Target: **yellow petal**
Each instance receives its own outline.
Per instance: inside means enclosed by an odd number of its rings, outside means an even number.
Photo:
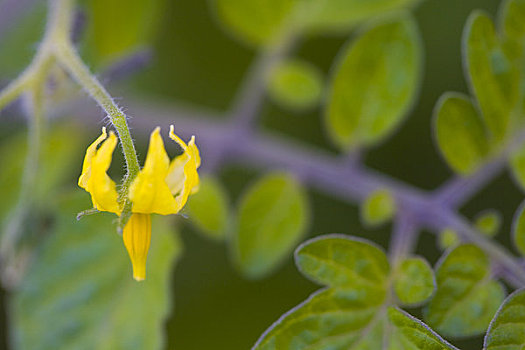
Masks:
[[[123,238],[124,244],[127,250],[132,263],[133,271],[133,278],[138,281],[144,280],[146,275],[146,263],[148,251],[150,246],[151,234],[151,215],[147,214],[141,214],[133,213],[123,231]]]
[[[189,195],[196,192],[199,186],[199,177],[197,170],[201,162],[199,151],[195,143],[195,139],[194,135],[187,146],[178,136],[174,134],[174,129],[172,125],[170,128],[170,138],[177,142],[184,149],[184,154],[174,159],[170,167],[167,179],[167,182],[171,185],[172,193],[176,195],[175,199],[181,209],[186,203]]]
[[[120,210],[118,202],[118,196],[115,184],[107,174],[112,158],[113,153],[117,143],[117,136],[111,131],[108,138],[104,127],[101,136],[88,147],[84,161],[83,168],[83,172],[79,179],[79,186],[83,188],[90,193],[94,207],[100,211],[106,211],[120,214]],[[98,151],[97,146],[102,143]]]
[[[174,126],[170,124],[170,128],[169,135],[171,139],[178,143],[181,148],[182,148],[183,152],[187,152],[186,151],[188,147],[184,141],[174,133]]]
[[[87,148],[83,164],[82,173],[78,181],[78,185],[82,188],[87,190],[87,182],[90,176],[91,172],[91,162],[93,157],[96,153],[98,145],[107,138],[106,127],[102,127],[102,134]]]
[[[174,158],[170,164],[168,171],[168,174],[165,180],[169,187],[172,194],[176,195],[182,191],[184,184],[184,178],[185,180],[184,171],[184,166],[190,158],[189,154],[185,151],[184,153]]]
[[[160,133],[160,128],[156,128],[151,134],[147,156],[144,168],[140,171],[130,187],[129,197],[133,203],[132,212],[137,213],[157,213],[163,215],[174,214],[178,212],[179,206],[172,195],[168,186],[165,180],[168,173],[169,165],[169,161]]]

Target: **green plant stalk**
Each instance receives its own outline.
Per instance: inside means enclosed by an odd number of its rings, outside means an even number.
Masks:
[[[51,14],[52,17],[49,35],[49,43],[52,53],[63,67],[71,76],[104,110],[117,132],[122,148],[125,160],[127,172],[121,185],[119,193],[119,201],[121,201],[123,209],[119,222],[118,230],[120,233],[131,215],[131,204],[127,196],[130,184],[140,170],[138,159],[131,134],[127,122],[127,117],[114,101],[108,92],[96,78],[92,75],[87,67],[79,56],[68,36],[71,30],[73,7],[73,0],[50,0],[50,10],[57,12]],[[47,39],[43,42],[47,43]]]
[[[128,171],[128,178],[134,178],[140,169],[135,149],[128,126],[126,116],[122,111],[115,103],[109,94],[96,78],[92,76],[87,68],[73,48],[67,44],[55,45],[55,53],[58,60],[79,84],[82,88],[86,90],[91,96],[104,110],[117,131],[122,147]]]

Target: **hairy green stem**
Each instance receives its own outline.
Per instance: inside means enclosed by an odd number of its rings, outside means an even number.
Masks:
[[[74,49],[69,44],[63,44],[55,46],[56,57],[63,67],[79,84],[84,89],[88,92],[91,96],[104,110],[117,131],[122,147],[128,171],[128,178],[132,179],[136,176],[140,168],[133,141],[128,126],[126,116],[113,100],[106,90],[95,77],[91,74]]]
[[[52,53],[63,67],[72,77],[104,110],[117,131],[122,147],[128,172],[127,179],[133,179],[140,169],[134,145],[129,129],[126,116],[99,81],[92,75],[87,67],[79,56],[69,38],[72,24],[73,6],[73,0],[50,0],[50,22],[43,45],[49,44]]]

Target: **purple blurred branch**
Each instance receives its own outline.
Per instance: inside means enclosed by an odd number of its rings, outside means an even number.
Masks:
[[[399,212],[395,220],[390,245],[390,260],[392,265],[394,266],[402,260],[402,258],[413,252],[417,242],[418,234],[418,229],[416,223],[417,221],[412,218],[410,212],[398,208]]]

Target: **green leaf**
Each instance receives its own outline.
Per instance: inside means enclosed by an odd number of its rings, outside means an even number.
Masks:
[[[304,110],[315,106],[320,101],[323,89],[323,78],[319,70],[314,66],[306,62],[299,60],[290,60],[282,62],[271,72],[268,83],[268,91],[270,95],[277,103],[286,108],[293,110]]]
[[[512,230],[513,241],[516,248],[517,248],[521,255],[525,255],[525,202],[520,205],[520,206],[516,212],[513,219]]]
[[[434,127],[437,143],[444,158],[452,169],[457,172],[463,174],[469,174],[476,170],[483,162],[487,156],[489,151],[489,145],[484,124],[479,114],[468,97],[462,94],[449,92],[442,95],[436,105],[434,112]]]
[[[380,308],[385,299],[389,264],[383,251],[369,242],[341,235],[326,235],[309,240],[300,246],[295,253],[296,263],[300,271],[315,282],[333,287],[321,290],[311,295],[307,300],[284,315],[261,336],[254,348],[258,350],[281,349],[347,349],[351,346],[370,344],[370,348],[380,344],[382,337],[377,338],[369,335],[381,334],[384,312]]]
[[[389,264],[385,254],[382,250],[370,242],[342,235],[325,235],[310,240],[302,244],[295,252],[296,263],[300,271],[306,276],[317,283],[334,287],[357,288],[371,287],[377,289],[386,289],[386,282],[389,271]]]
[[[475,227],[483,234],[492,237],[496,235],[499,230],[501,226],[501,220],[502,222],[501,216],[499,212],[495,210],[488,210],[478,214],[475,219]]]
[[[512,153],[510,159],[509,163],[512,177],[515,183],[520,187],[522,191],[525,191],[525,147],[520,147]]]
[[[112,215],[99,214],[86,217],[77,222],[74,215],[91,204],[87,195],[79,190],[62,201],[60,212],[44,243],[40,245],[20,286],[10,298],[10,315],[12,319],[13,343],[17,349],[160,349],[163,343],[163,324],[171,309],[170,280],[173,270],[173,264],[180,250],[180,246],[170,225],[161,216],[154,219],[151,247],[149,253],[147,279],[140,283],[133,280],[130,262],[121,237],[115,233]]]
[[[158,27],[164,6],[166,0],[87,0],[86,3],[89,16],[89,21],[90,25],[87,30],[88,34],[87,41],[89,53],[93,56],[93,60],[97,63],[102,63],[107,64],[135,51],[139,48],[151,43]]]
[[[489,350],[520,350],[525,348],[525,289],[521,289],[508,296],[492,321],[484,340],[484,349]]]
[[[415,306],[419,305],[431,297],[434,292],[436,286],[433,270],[425,259],[420,257],[414,257],[403,260],[396,272],[394,282],[394,289],[399,300],[403,305]]]
[[[306,195],[297,180],[288,174],[280,173],[274,173],[265,176],[256,182],[244,195],[240,202],[238,210],[238,226],[231,240],[231,246],[234,260],[241,272],[246,276],[252,278],[260,278],[274,270],[282,260],[287,257],[300,238],[305,234],[309,217],[309,209]]]
[[[375,349],[381,348],[382,336],[382,322],[383,314],[377,315],[385,296],[372,288],[358,290],[330,289],[321,290],[313,294],[304,302],[285,314],[266,331],[259,339],[252,350],[269,350],[286,349],[295,350],[306,349],[315,350],[332,349],[336,350],[349,349]]]
[[[402,311],[392,307],[382,308],[365,299],[367,295],[363,293],[329,289],[314,293],[310,298],[287,313],[264,333],[253,348],[253,350],[273,350],[282,349],[299,350],[303,349],[316,350],[349,350],[387,349],[392,350],[452,350],[457,349],[449,344],[422,322]]]
[[[498,142],[504,139],[507,134],[511,119],[511,113],[518,100],[519,84],[519,76],[516,65],[512,64],[501,46],[492,21],[487,15],[476,10],[468,19],[463,38],[464,58],[471,89],[476,98],[481,109],[483,118],[493,141]]]
[[[327,235],[311,239],[298,248],[295,255],[296,263],[302,273],[314,281],[331,287],[314,292],[307,300],[286,313],[259,338],[252,350],[275,350],[282,349],[299,350],[303,349],[316,350],[357,350],[380,349],[396,350],[419,349],[427,350],[454,349],[425,325],[402,311],[387,307],[385,303],[387,292],[389,264],[383,251],[370,242],[342,235]]]
[[[297,0],[213,0],[212,2],[216,14],[219,20],[238,38],[248,44],[258,46],[268,44],[277,39],[278,36],[282,34],[293,11]]]
[[[379,0],[371,1],[349,0],[303,0],[300,9],[304,25],[309,31],[319,32],[346,31],[357,25],[380,15],[384,15],[388,13],[405,9],[409,9],[419,2],[419,0]]]
[[[396,206],[395,201],[391,193],[387,190],[376,190],[369,195],[360,207],[360,216],[363,223],[368,226],[373,227],[379,226],[391,220],[396,210]]]
[[[420,37],[415,22],[408,16],[397,16],[385,22],[381,22],[363,33],[341,54],[341,58],[335,66],[325,118],[326,127],[333,141],[344,149],[371,145],[387,137],[402,121],[407,115],[417,94],[421,73],[422,54]]]
[[[388,312],[388,317],[391,323],[396,328],[393,332],[394,336],[391,342],[399,344],[394,348],[403,349],[434,350],[457,349],[447,342],[425,324],[419,320],[405,312],[394,307],[389,307]]]
[[[185,208],[192,223],[203,233],[208,237],[215,239],[224,239],[227,229],[229,218],[229,206],[227,193],[219,182],[214,178],[206,176],[201,179],[199,191],[189,198]]]
[[[484,252],[473,244],[465,244],[457,247],[446,255],[438,264],[436,275],[437,289],[435,294],[425,311],[425,319],[428,324],[446,337],[463,337],[481,334],[487,329],[489,323],[505,296],[504,290],[500,283],[490,278],[490,261]]]
[[[508,0],[503,2],[502,3],[502,7],[500,11],[500,25],[508,47],[515,57],[520,57],[524,54],[523,50],[525,45],[525,23],[522,18],[525,18],[525,0]]]

